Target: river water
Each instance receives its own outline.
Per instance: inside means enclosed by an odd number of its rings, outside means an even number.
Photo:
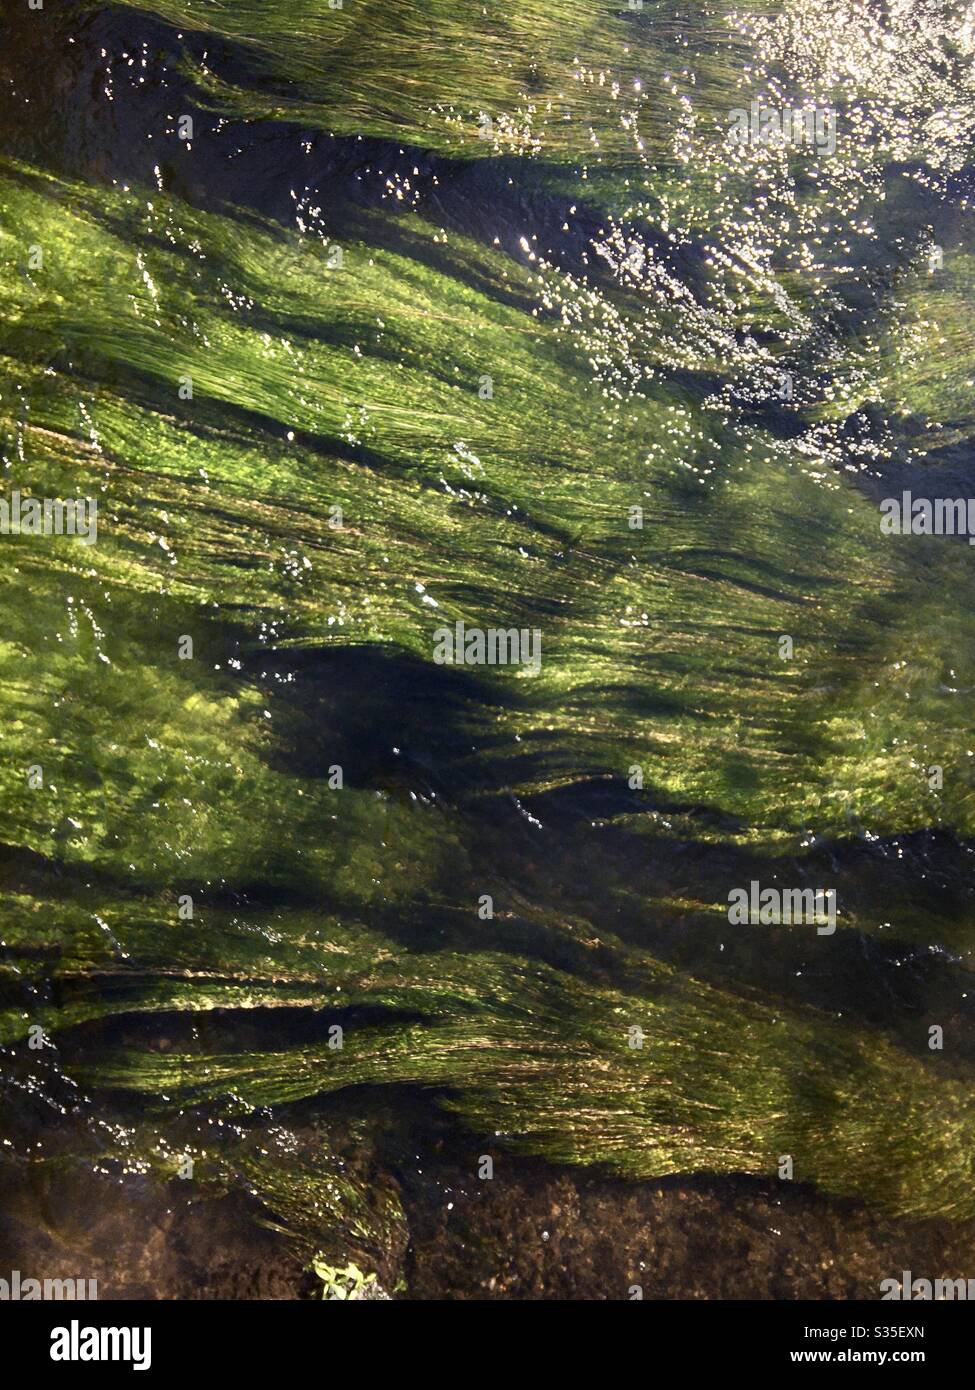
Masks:
[[[302,1297],[341,1277],[402,1297],[871,1297],[887,1275],[969,1276],[975,1227],[973,1070],[975,560],[965,536],[883,526],[885,498],[961,518],[972,487],[974,16],[948,3],[701,5],[514,0],[462,8],[442,0],[175,0],[8,4],[0,66],[0,416],[5,497],[87,500],[85,534],[0,534],[0,1028],[3,1098],[0,1271],[98,1278],[101,1297]],[[729,906],[765,891],[770,907],[739,919]],[[824,908],[788,921],[783,894]]]

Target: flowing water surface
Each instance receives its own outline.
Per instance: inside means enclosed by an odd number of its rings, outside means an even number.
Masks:
[[[0,1040],[3,1044],[0,1269],[99,1275],[102,1295],[299,1294],[352,1264],[393,1296],[725,1296],[875,1296],[885,1274],[975,1275],[975,1032],[971,977],[975,924],[975,555],[963,536],[884,534],[879,504],[887,497],[967,498],[975,485],[975,11],[940,0],[610,3],[606,0],[135,0],[4,0],[0,82],[0,418],[4,495],[97,500],[97,537],[0,535]],[[835,891],[836,927],[729,920],[729,892],[751,884]],[[435,659],[439,632],[457,625],[538,633],[539,663],[449,664]],[[731,138],[751,105],[830,115],[811,139]]]

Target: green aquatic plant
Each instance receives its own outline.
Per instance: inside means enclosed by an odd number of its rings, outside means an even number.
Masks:
[[[341,1270],[330,1265],[317,1255],[313,1260],[310,1269],[322,1281],[321,1300],[357,1301],[367,1296],[367,1290],[376,1283],[374,1274],[365,1274],[351,1263]]]
[[[466,156],[575,157],[616,164],[653,139],[662,111],[677,107],[676,88],[671,89],[674,54],[693,44],[710,52],[709,72],[726,78],[732,70],[721,45],[734,37],[724,21],[730,6],[693,16],[669,0],[592,5],[586,0],[500,2],[495,0],[462,11],[445,0],[356,0],[345,5],[319,0],[234,4],[227,0],[132,0],[130,6],[229,48],[233,68],[246,70],[247,83],[224,75],[219,60],[187,61],[203,96],[224,111],[240,116],[296,120],[340,134],[383,136]]]
[[[677,31],[670,8],[403,5],[126,5],[223,45],[205,73],[191,44],[185,62],[224,114],[272,116],[479,159],[516,158],[525,204],[570,190],[599,210],[575,259],[534,241],[528,210],[514,239],[445,225],[429,183],[409,213],[360,207],[297,235],[247,203],[203,207],[170,186],[89,180],[10,155],[0,166],[0,421],[6,481],[26,494],[96,498],[99,541],[2,537],[0,1034],[17,1093],[44,1091],[63,1113],[83,1094],[97,1119],[99,1164],[170,1180],[186,1157],[200,1185],[249,1191],[307,1253],[328,1297],[355,1297],[404,1243],[405,1213],[387,1169],[387,1106],[435,1104],[468,1156],[526,1154],[640,1178],[690,1172],[776,1176],[787,1154],[799,1179],[902,1215],[971,1217],[972,1053],[963,1015],[975,921],[963,878],[975,822],[969,695],[975,687],[975,621],[969,547],[921,537],[882,538],[871,482],[896,445],[900,467],[925,471],[972,435],[966,381],[973,279],[968,227],[954,219],[950,273],[928,276],[929,208],[886,197],[886,165],[913,152],[942,193],[956,163],[936,160],[942,77],[927,73],[923,33],[896,28],[887,49],[887,142],[871,143],[882,113],[868,72],[843,70],[792,8],[742,20],[704,11]],[[793,80],[847,92],[852,134],[830,179],[804,154],[733,150],[719,129],[753,50],[762,79],[790,61]],[[838,887],[838,930],[731,928],[727,892],[758,878]],[[541,669],[436,665],[435,630],[455,623],[541,631]],[[603,68],[653,94],[656,148],[642,147]],[[707,34],[694,130],[669,121],[691,89],[685,34]],[[922,981],[903,1010],[872,1007],[906,973]],[[958,1017],[950,1056],[927,1048],[928,1027]],[[470,126],[482,106],[504,117],[495,146]],[[921,83],[931,109],[905,116],[897,100]]]

